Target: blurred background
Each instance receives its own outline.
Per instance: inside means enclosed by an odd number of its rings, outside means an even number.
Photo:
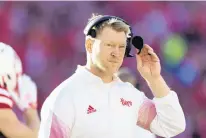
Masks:
[[[78,64],[84,65],[86,61],[86,55],[84,47],[84,40],[83,30],[88,20],[92,13],[106,14],[118,16],[122,17],[130,23],[135,35],[140,35],[144,38],[144,42],[150,45],[160,57],[162,66],[162,74],[170,87],[178,93],[180,102],[186,115],[187,126],[186,131],[174,138],[206,138],[206,45],[206,17],[204,13],[206,12],[206,2],[123,2],[44,2],[27,2],[0,2],[0,41],[11,45],[18,53],[23,63],[23,68],[26,73],[30,75],[37,84],[38,88],[38,92],[39,112],[45,99],[52,91],[52,90],[64,80],[73,74]],[[136,70],[136,63],[135,58],[128,58],[124,60],[123,66],[128,67],[135,73],[138,80],[138,88],[145,93],[148,97],[152,98],[152,94],[147,85]]]

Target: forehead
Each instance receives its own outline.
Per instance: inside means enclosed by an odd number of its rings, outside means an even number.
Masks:
[[[125,44],[126,42],[127,37],[126,36],[125,32],[121,31],[123,32],[118,32],[113,29],[109,27],[105,27],[98,36],[98,38],[102,40],[103,41],[118,43],[122,43]]]

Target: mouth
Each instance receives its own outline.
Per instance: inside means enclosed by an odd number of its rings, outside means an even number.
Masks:
[[[108,61],[111,63],[120,63],[117,61]]]

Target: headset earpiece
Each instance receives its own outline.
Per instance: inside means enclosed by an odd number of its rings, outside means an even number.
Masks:
[[[88,34],[89,35],[93,38],[96,38],[96,30],[95,29],[91,29]]]

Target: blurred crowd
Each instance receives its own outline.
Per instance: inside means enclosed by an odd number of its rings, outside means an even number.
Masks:
[[[86,60],[86,55],[84,47],[84,43],[85,39],[83,34],[83,30],[88,20],[92,13],[106,14],[118,16],[122,17],[130,23],[133,29],[134,35],[141,35],[144,39],[144,43],[151,45],[161,59],[162,69],[162,74],[171,88],[178,93],[180,102],[182,105],[186,116],[187,126],[186,131],[175,138],[206,138],[206,53],[206,48],[205,44],[206,38],[206,17],[204,14],[206,11],[206,2],[140,2],[136,1],[128,2],[78,2],[67,1],[61,2],[47,2],[37,1],[35,2],[0,2],[0,41],[11,45],[18,53],[23,63],[23,70],[34,79],[38,87],[38,92],[39,111],[43,102],[53,89],[72,74],[73,74],[78,64],[84,65]],[[145,93],[148,97],[152,98],[152,94],[147,85],[138,73],[136,69],[136,63],[135,58],[128,58],[124,60],[123,66],[129,67],[136,75],[135,77],[138,79],[138,88]]]

